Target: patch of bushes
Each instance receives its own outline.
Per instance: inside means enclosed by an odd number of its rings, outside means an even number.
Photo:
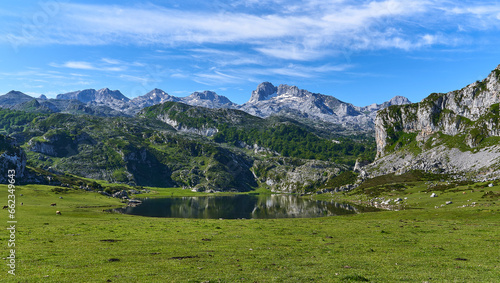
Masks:
[[[498,193],[496,193],[492,191],[488,191],[483,194],[482,198],[489,198],[497,200],[500,199],[500,192]]]
[[[114,186],[110,187],[106,187],[104,190],[106,193],[113,194],[119,191],[126,190],[128,190],[128,188],[124,186]]]
[[[348,184],[352,184],[355,183],[358,174],[357,174],[352,171],[345,171],[338,175],[333,178],[329,179],[324,187],[329,188],[337,188]]]
[[[382,193],[399,192],[405,191],[407,187],[402,184],[399,183],[395,184],[391,184],[373,187],[367,188],[358,188],[355,190],[355,194],[359,194],[360,193],[365,194],[371,197],[377,197],[381,195]]]
[[[409,182],[424,181],[437,181],[443,179],[448,179],[449,176],[446,174],[435,174],[426,172],[419,170],[413,170],[400,175],[395,175],[394,173],[380,176],[369,179],[362,183],[358,188],[362,189],[372,187],[390,184],[403,183]]]
[[[57,188],[52,188],[51,191],[57,194],[62,193],[66,193],[70,190],[67,188],[55,187]]]

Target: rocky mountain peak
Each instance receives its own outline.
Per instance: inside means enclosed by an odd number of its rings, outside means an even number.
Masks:
[[[111,90],[108,88],[104,88],[99,90],[96,92],[96,101],[105,101],[109,99],[120,100],[126,102],[130,100],[130,99],[125,96],[118,90]]]
[[[0,107],[3,107],[10,108],[18,104],[30,101],[34,98],[30,96],[23,93],[19,91],[12,90],[6,94],[0,96]]]
[[[206,107],[211,108],[232,107],[236,105],[226,97],[218,94],[212,91],[204,91],[202,92],[195,92],[188,96],[180,99],[185,103],[190,105]]]
[[[38,99],[47,100],[48,98],[43,94],[41,94],[38,98]]]
[[[269,99],[275,96],[277,93],[278,88],[273,85],[272,83],[268,82],[264,82],[260,84],[259,84],[256,90],[252,91],[251,97],[249,101],[250,102],[255,102]]]
[[[388,106],[393,105],[401,105],[410,104],[411,102],[409,99],[403,96],[396,96],[394,97],[388,101]]]
[[[10,91],[6,94],[4,95],[13,96],[27,96],[27,95],[19,91],[12,90]]]
[[[156,88],[146,94],[144,97],[153,98],[159,99],[164,98],[170,97],[170,95],[164,91],[160,89]]]
[[[215,92],[211,91],[204,91],[202,92],[195,92],[190,95],[190,97],[194,98],[203,99],[214,100],[219,98],[219,97]]]

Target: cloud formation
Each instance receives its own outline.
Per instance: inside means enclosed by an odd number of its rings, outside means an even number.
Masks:
[[[285,2],[278,0],[261,1],[243,0],[224,5],[220,5],[219,9],[203,10],[190,10],[167,8],[150,4],[132,6],[96,4],[59,3],[58,12],[45,22],[42,30],[28,34],[19,30],[10,31],[6,39],[13,41],[17,40],[27,44],[100,45],[155,45],[167,47],[180,47],[205,44],[229,45],[242,44],[266,56],[282,59],[303,61],[317,59],[346,48],[361,50],[386,49],[390,48],[408,50],[446,42],[438,39],[442,36],[434,30],[439,25],[441,29],[454,28],[459,25],[468,25],[467,28],[484,28],[498,26],[500,17],[500,4],[475,5],[471,3],[457,4],[448,1],[434,0],[418,0],[350,1],[337,0],[323,1],[314,0]],[[472,25],[470,21],[460,21],[466,17],[482,20],[481,27]],[[265,12],[260,11],[266,6]],[[259,8],[258,12],[252,8]]]

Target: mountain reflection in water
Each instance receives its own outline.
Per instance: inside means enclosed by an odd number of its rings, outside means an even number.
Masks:
[[[143,199],[142,204],[135,207],[127,207],[113,210],[121,213],[144,216],[153,217],[194,218],[215,219],[222,218],[227,219],[250,218],[260,219],[273,218],[303,218],[353,214],[359,212],[359,208],[348,204],[338,203],[331,201],[323,201],[307,199],[292,195],[272,195],[264,196],[242,195],[235,195],[233,196],[180,197],[176,198]]]

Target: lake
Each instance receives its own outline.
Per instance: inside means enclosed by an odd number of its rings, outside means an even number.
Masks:
[[[313,200],[292,195],[273,195],[259,196],[243,194],[244,195],[222,196],[183,197],[141,199],[143,203],[135,207],[130,206],[112,210],[114,211],[127,214],[154,217],[189,218],[217,219],[221,218],[226,219],[236,219],[243,218],[248,219],[285,218],[304,218],[330,216],[353,214],[366,211],[366,208],[343,203],[339,203],[332,201],[327,201]]]

